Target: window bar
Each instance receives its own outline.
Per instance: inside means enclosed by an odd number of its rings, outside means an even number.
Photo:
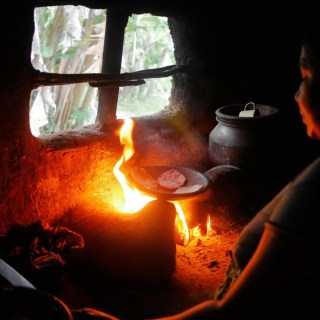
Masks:
[[[102,74],[120,74],[124,37],[125,29],[128,19],[128,12],[118,9],[107,9],[106,29],[102,65]],[[115,86],[116,87],[111,87],[99,88],[99,103],[96,121],[102,131],[105,131],[109,125],[112,125],[116,123],[117,104],[119,92],[119,87]]]

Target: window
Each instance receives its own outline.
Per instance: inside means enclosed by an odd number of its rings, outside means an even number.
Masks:
[[[34,68],[40,71],[41,75],[39,86],[32,91],[30,98],[30,127],[34,136],[39,136],[53,132],[70,129],[80,129],[88,125],[96,123],[96,119],[99,115],[99,93],[109,94],[114,89],[106,90],[98,90],[99,86],[89,86],[90,77],[103,72],[104,59],[112,59],[112,55],[105,54],[111,48],[105,45],[105,34],[112,34],[114,27],[112,23],[108,23],[109,13],[106,9],[91,9],[81,6],[58,6],[35,8],[34,14],[35,28],[31,58]],[[129,74],[174,65],[173,44],[167,22],[167,17],[160,17],[149,14],[141,15],[126,15],[126,26],[122,33],[123,41],[121,45],[122,54],[121,65],[117,73]],[[165,107],[169,99],[171,88],[171,78],[166,75],[163,77],[147,78],[144,85],[137,85],[133,81],[126,84],[115,81],[119,96],[117,101],[115,117],[138,116],[145,115],[159,111]],[[87,74],[87,78],[78,81],[76,75]],[[62,78],[62,74],[68,77]],[[109,65],[114,62],[109,61]]]
[[[101,73],[101,68],[105,30],[106,10],[91,10],[84,6],[59,6],[34,8],[35,30],[31,57],[34,68],[42,72],[68,74],[93,73]],[[97,98],[98,88],[92,88],[86,83],[58,86],[43,86],[32,91],[30,105],[30,125],[32,133],[36,136],[62,130],[79,128],[95,122],[98,105]]]
[[[141,15],[134,15],[130,16],[125,31],[121,68],[121,72],[132,72],[136,71],[162,67],[175,64],[174,51],[174,47],[168,26],[167,17],[154,16],[150,14],[145,14]],[[171,77],[166,77],[155,79],[146,79],[146,84],[141,86],[120,87],[117,111],[117,118],[148,115],[162,110],[169,100],[171,89]]]

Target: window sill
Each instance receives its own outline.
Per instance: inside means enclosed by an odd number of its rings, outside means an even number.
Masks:
[[[56,151],[78,149],[87,148],[92,145],[96,143],[100,144],[102,143],[107,146],[119,148],[119,138],[114,134],[115,128],[110,128],[110,130],[103,133],[97,125],[92,125],[78,130],[66,130],[62,131],[41,136],[36,138],[48,151]]]

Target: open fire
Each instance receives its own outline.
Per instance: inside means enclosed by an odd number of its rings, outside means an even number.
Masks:
[[[124,123],[120,131],[120,142],[124,147],[122,156],[115,166],[113,170],[114,175],[116,176],[122,188],[124,194],[125,200],[124,204],[122,208],[118,206],[118,211],[125,213],[136,213],[141,209],[148,203],[155,199],[145,195],[135,188],[132,188],[127,182],[125,174],[120,171],[120,167],[131,158],[134,154],[134,146],[132,138],[132,133],[134,124],[132,119],[127,118]]]
[[[123,213],[136,213],[151,201],[157,199],[146,195],[135,187],[131,186],[127,179],[125,174],[121,170],[122,165],[123,165],[132,158],[135,152],[132,134],[134,126],[134,121],[130,118],[126,118],[119,132],[120,142],[123,146],[123,153],[120,159],[114,167],[113,172],[121,185],[124,195],[124,203],[122,206],[118,204],[116,209]],[[199,227],[197,226],[190,231],[182,208],[178,201],[171,201],[175,206],[177,215],[175,223],[178,236],[178,244],[188,244],[191,238],[193,239],[202,235]],[[211,227],[211,222],[210,217],[208,214],[206,227],[208,232]]]

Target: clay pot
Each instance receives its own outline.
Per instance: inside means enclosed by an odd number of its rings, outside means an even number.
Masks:
[[[252,204],[253,212],[272,197],[273,191],[278,186],[274,186],[280,171],[279,161],[280,131],[278,127],[278,109],[266,105],[254,104],[255,110],[246,110],[244,113],[245,107],[249,104],[236,104],[219,108],[215,111],[217,122],[218,122],[209,135],[209,156],[213,166],[230,165],[240,168],[246,178],[249,189],[248,201]]]
[[[213,165],[232,165],[249,172],[263,170],[265,165],[268,165],[270,158],[270,154],[275,155],[271,152],[277,140],[277,136],[276,123],[278,111],[276,108],[270,106],[257,104],[255,107],[258,112],[257,116],[240,117],[239,114],[245,110],[246,104],[236,104],[219,108],[215,112],[218,123],[213,129],[209,136],[209,153],[210,159]]]

